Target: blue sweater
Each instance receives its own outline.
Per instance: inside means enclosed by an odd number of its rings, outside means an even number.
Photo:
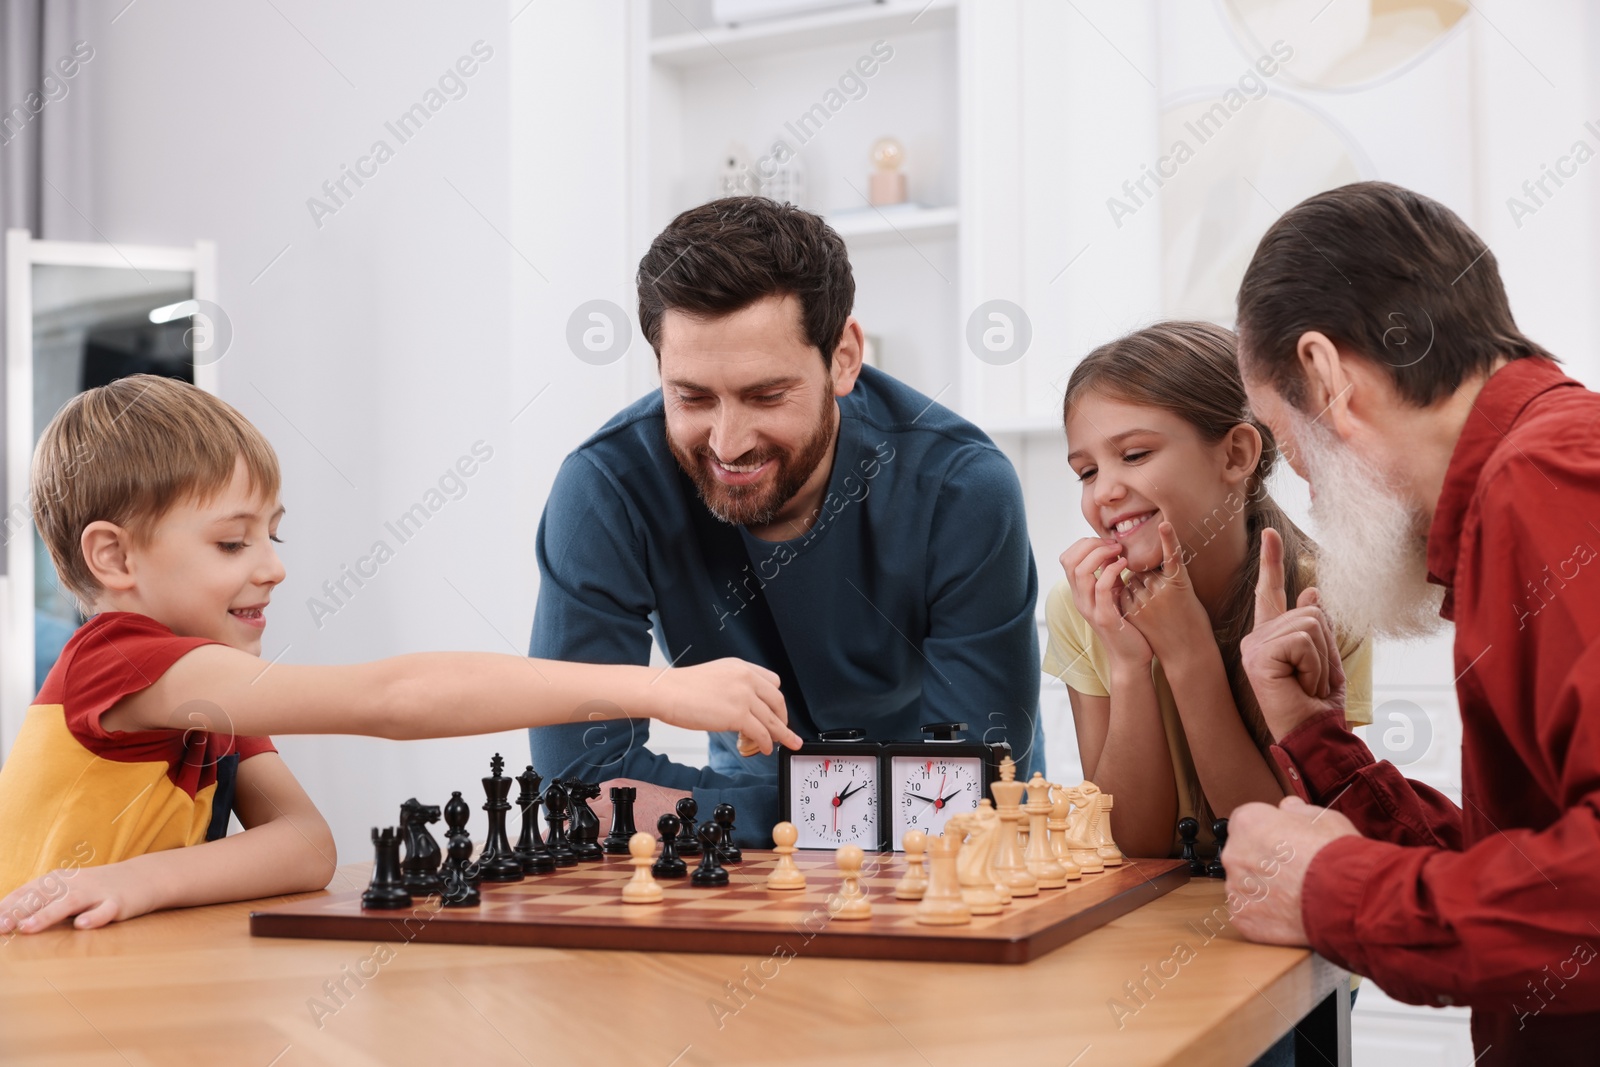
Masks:
[[[663,401],[659,390],[631,404],[567,457],[553,485],[536,538],[541,581],[529,655],[586,662],[646,664],[652,630],[667,660],[683,666],[735,655],[779,673],[792,727],[805,740],[825,730],[859,727],[874,741],[917,741],[924,722],[966,721],[969,738],[1010,742],[1021,779],[1044,767],[1044,743],[1038,715],[1037,582],[1017,476],[1009,461],[978,428],[884,373],[867,366],[850,394],[839,399],[841,418],[834,464],[820,516],[807,534],[786,542],[765,542],[712,516],[666,446]],[[530,730],[533,761],[543,774],[597,781],[626,776],[693,793],[703,814],[723,800],[738,808],[738,842],[751,847],[769,846],[778,815],[777,756],[739,757],[735,733],[712,734],[707,769],[685,766],[648,750],[649,720],[616,720],[617,707],[596,701],[579,709],[573,722]]]

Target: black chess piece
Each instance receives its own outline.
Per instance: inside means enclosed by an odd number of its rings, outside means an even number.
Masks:
[[[676,844],[678,834],[681,827],[681,820],[675,815],[668,813],[659,817],[657,825],[658,835],[662,842],[662,851],[651,867],[652,874],[657,878],[683,878],[687,873],[687,864],[679,855]]]
[[[515,851],[521,861],[524,873],[531,874],[551,873],[556,869],[554,861],[545,845],[539,829],[538,822],[541,799],[540,793],[541,779],[530,764],[524,773],[515,777],[520,787],[517,805],[522,815],[521,833]]]
[[[512,779],[504,776],[504,759],[496,752],[491,761],[492,774],[481,779],[486,797],[483,809],[488,815],[488,827],[478,863],[482,880],[497,883],[517,882],[523,879],[522,861],[512,849],[506,831],[506,818],[511,808],[508,797]]]
[[[736,864],[743,862],[742,850],[734,843],[733,836],[736,812],[732,803],[718,803],[713,810],[713,819],[720,830],[717,859],[724,864]]]
[[[399,855],[401,840],[398,830],[392,827],[380,830],[375,826],[370,833],[375,847],[375,859],[370,885],[361,897],[362,908],[386,910],[409,908],[412,904],[412,897],[403,884]]]
[[[1213,878],[1225,878],[1225,871],[1223,865],[1223,853],[1226,843],[1228,832],[1228,820],[1223,817],[1213,822],[1212,827],[1217,844],[1217,850],[1215,856],[1206,867],[1206,876]]]
[[[401,864],[402,878],[407,891],[416,896],[439,894],[443,891],[443,882],[439,870],[443,855],[437,842],[428,830],[426,825],[439,822],[441,811],[438,805],[423,805],[415,798],[410,798],[400,806],[400,829],[404,837],[405,857]]]
[[[479,866],[471,861],[472,845],[470,835],[466,827],[470,816],[470,807],[463,797],[460,791],[453,791],[451,798],[443,808],[443,814],[447,827],[447,855],[454,855],[450,850],[457,836],[464,839],[466,843],[462,866],[462,872],[467,881],[475,888],[479,885],[480,875]]]
[[[1197,852],[1197,840],[1200,826],[1198,820],[1191,817],[1186,817],[1179,820],[1177,827],[1181,840],[1181,859],[1187,861],[1191,877],[1205,877],[1207,872],[1206,862],[1200,858]]]
[[[699,826],[697,833],[698,840],[702,847],[702,858],[698,868],[691,877],[691,883],[696,886],[726,886],[729,882],[728,872],[721,865],[718,858],[719,846],[722,835],[722,827],[714,821],[707,821]]]
[[[571,827],[568,834],[569,844],[578,860],[584,862],[595,862],[604,859],[604,853],[599,844],[599,818],[588,805],[588,800],[599,798],[601,790],[599,785],[569,778],[566,783],[566,791],[571,801]]]
[[[609,796],[612,806],[612,818],[609,832],[603,843],[603,851],[608,854],[619,855],[629,855],[629,843],[635,831],[634,807],[637,797],[637,787],[610,787]]]
[[[675,810],[682,826],[675,842],[678,854],[684,856],[700,856],[701,847],[696,835],[696,817],[698,809],[697,802],[690,796],[678,800],[675,805]]]
[[[447,858],[444,865],[444,886],[442,901],[444,907],[475,907],[481,904],[481,896],[469,873],[472,843],[464,829],[450,834],[447,850]]]
[[[576,866],[578,860],[569,843],[566,828],[568,816],[569,799],[563,783],[559,780],[553,780],[547,788],[545,796],[546,817],[550,828],[546,845],[556,867],[560,868]]]

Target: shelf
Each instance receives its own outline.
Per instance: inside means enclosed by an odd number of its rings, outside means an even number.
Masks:
[[[867,207],[826,215],[829,225],[848,242],[859,245],[895,241],[903,237],[945,238],[956,236],[959,217],[958,209],[953,206],[931,208],[905,205],[897,205],[878,209]]]
[[[657,37],[651,40],[648,50],[655,61],[671,66],[683,67],[755,57],[787,50],[869,40],[876,36],[949,27],[955,25],[957,0],[890,0],[886,2],[811,15],[764,21],[736,27],[716,26]]]

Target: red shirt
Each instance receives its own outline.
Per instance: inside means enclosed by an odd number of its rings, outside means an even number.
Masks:
[[[206,638],[180,637],[160,622],[137,613],[111,612],[94,615],[66,644],[29,711],[0,775],[0,826],[5,827],[4,848],[0,848],[0,895],[53,870],[110,863],[151,852],[225,837],[234,799],[238,763],[275,748],[268,738],[236,736],[215,726],[227,723],[224,710],[199,701],[174,709],[172,728],[108,732],[101,724],[102,716],[126,697],[147,688],[189,651],[213,642]],[[188,711],[205,712],[214,732],[188,728],[195,720]]]
[[[1441,615],[1455,623],[1454,661],[1463,731],[1462,808],[1374,757],[1333,712],[1308,722],[1283,739],[1273,752],[1305,799],[1339,809],[1366,835],[1336,840],[1317,854],[1306,875],[1302,917],[1312,947],[1403,1001],[1432,1005],[1470,1005],[1479,1065],[1590,1062],[1600,1053],[1600,567],[1600,396],[1564,376],[1552,361],[1529,358],[1508,363],[1485,383],[1454,449],[1427,542],[1429,578],[1447,588]]]

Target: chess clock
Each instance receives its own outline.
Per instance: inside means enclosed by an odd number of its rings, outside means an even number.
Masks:
[[[967,729],[966,723],[940,723],[920,727],[928,737],[921,743],[889,744],[881,746],[881,759],[889,818],[889,843],[893,850],[901,850],[904,834],[911,829],[921,830],[930,837],[940,837],[951,814],[977,810],[979,799],[990,795],[989,786],[998,779],[1000,762],[1011,753],[1009,744],[958,740],[958,735]]]
[[[861,730],[823,731],[818,741],[804,743],[798,751],[780,749],[779,772],[780,807],[783,819],[794,824],[798,831],[797,847],[804,849],[833,849],[850,843],[868,851],[884,851],[886,846],[882,813],[880,744],[865,740]]]

